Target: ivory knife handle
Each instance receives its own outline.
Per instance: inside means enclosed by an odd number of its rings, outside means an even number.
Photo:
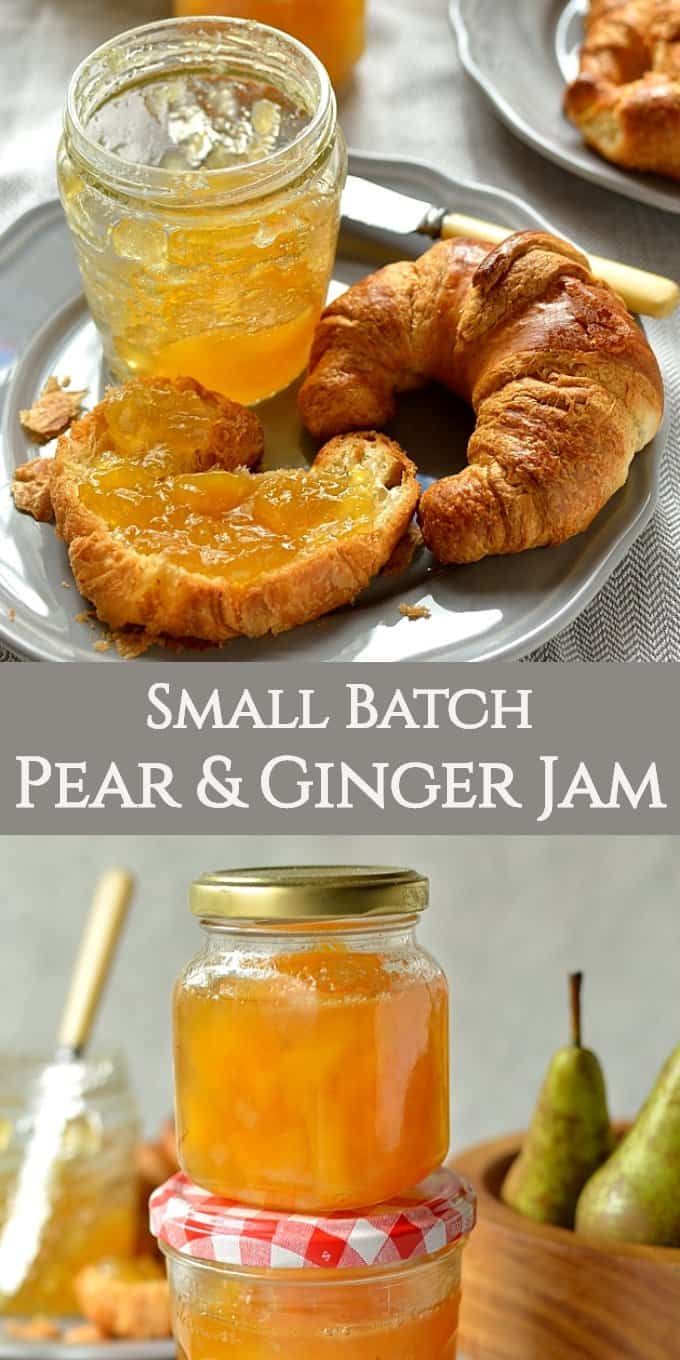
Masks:
[[[587,255],[589,263],[594,275],[608,284],[623,300],[631,312],[657,318],[670,316],[680,303],[680,287],[670,279],[594,255]],[[467,236],[491,244],[498,244],[512,233],[508,229],[461,214],[453,213],[447,215],[442,225],[441,235],[444,239]]]

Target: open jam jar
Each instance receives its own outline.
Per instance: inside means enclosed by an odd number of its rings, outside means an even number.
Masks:
[[[207,1196],[180,1175],[152,1194],[151,1225],[167,1258],[175,1339],[183,1360],[415,1360],[454,1360],[456,1353],[463,1249],[475,1222],[475,1201],[470,1186],[450,1171],[441,1171],[413,1191],[364,1214],[338,1214],[322,1219],[252,1210]]]
[[[171,19],[122,34],[95,51],[76,71],[69,89],[58,166],[60,191],[89,303],[112,375],[120,382],[134,376],[188,376],[247,405],[286,388],[304,369],[333,268],[346,157],[332,86],[323,65],[300,42],[273,29],[243,19]]]
[[[122,1060],[105,1056],[61,1064],[26,1055],[0,1055],[0,1313],[17,1315],[43,1313],[66,1316],[77,1311],[73,1287],[74,1277],[84,1266],[107,1258],[132,1256],[138,1227],[137,1188],[134,1154],[138,1131],[136,1111]],[[37,1172],[30,1159],[38,1111],[56,1090],[63,1129],[47,1185],[39,1175],[47,1154],[38,1147]]]
[[[229,871],[206,876],[192,886],[191,905],[206,931],[206,944],[177,980],[174,996],[175,1083],[179,1161],[189,1178],[216,1194],[267,1208],[319,1212],[380,1203],[426,1177],[444,1161],[449,1146],[448,986],[441,968],[416,940],[416,922],[428,899],[427,880],[409,870],[324,867]]]

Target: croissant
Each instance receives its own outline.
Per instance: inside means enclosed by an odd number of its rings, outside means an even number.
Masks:
[[[385,565],[410,524],[420,494],[414,466],[394,442],[374,432],[334,440],[318,453],[312,468],[249,472],[263,452],[263,432],[257,414],[206,390],[191,379],[138,379],[108,392],[102,401],[60,438],[54,460],[35,460],[17,471],[13,491],[16,506],[44,520],[53,519],[58,533],[68,546],[70,563],[80,592],[94,604],[99,618],[116,631],[134,625],[150,637],[192,638],[219,643],[239,635],[254,637],[284,631],[351,602]]]
[[[586,38],[581,53],[579,77],[568,87],[564,104],[568,117],[579,127],[586,141],[608,160],[628,168],[654,172],[676,179],[680,178],[680,0],[591,0],[586,22]]]
[[[549,235],[528,232],[513,235],[492,251],[473,241],[440,242],[415,261],[394,263],[354,285],[325,310],[315,336],[308,375],[299,394],[301,416],[312,434],[321,438],[357,427],[382,426],[394,415],[396,394],[436,380],[472,403],[478,420],[467,449],[468,467],[432,485],[421,498],[419,516],[425,543],[442,563],[461,563],[563,541],[585,529],[626,479],[632,458],[657,432],[663,409],[663,388],[657,362],[640,328],[614,293],[592,277],[586,260],[575,248]]]

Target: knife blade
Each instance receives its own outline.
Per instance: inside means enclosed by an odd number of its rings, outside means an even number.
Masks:
[[[422,235],[432,240],[469,237],[491,245],[498,244],[517,229],[488,222],[435,205],[354,175],[349,175],[342,195],[342,217],[344,226],[359,232],[387,232],[396,236]],[[680,304],[680,289],[675,281],[622,263],[586,254],[594,275],[611,286],[623,299],[632,312],[655,317],[670,316]]]

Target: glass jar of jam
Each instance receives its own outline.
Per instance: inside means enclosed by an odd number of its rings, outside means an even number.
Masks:
[[[137,1233],[137,1185],[134,1167],[134,1150],[138,1132],[136,1112],[123,1063],[118,1057],[107,1057],[57,1064],[32,1056],[0,1055],[0,1314],[71,1314],[77,1311],[72,1281],[82,1266],[110,1257],[132,1256]],[[56,1149],[40,1149],[35,1136],[48,1101],[58,1110],[62,1136]],[[45,1166],[53,1168],[46,1184],[42,1171]]]
[[[179,16],[222,13],[256,20],[287,32],[310,47],[325,65],[337,89],[347,83],[365,47],[366,0],[213,0],[175,0],[175,13]]]
[[[192,887],[191,904],[206,932],[206,943],[177,981],[174,996],[174,1047],[179,1165],[192,1180],[217,1194],[267,1208],[320,1212],[378,1203],[423,1179],[445,1160],[449,1144],[448,984],[440,967],[416,940],[416,922],[429,897],[427,880],[409,870],[324,867],[228,871],[202,877]]]
[[[347,159],[330,79],[318,59],[295,39],[245,19],[167,20],[122,34],[95,51],[76,71],[69,89],[58,166],[60,191],[89,303],[112,375],[121,382],[133,376],[188,376],[247,405],[286,388],[304,368],[333,267]]]
[[[338,1214],[322,1219],[248,1209],[209,1197],[180,1175],[152,1194],[151,1225],[167,1258],[174,1332],[180,1354],[188,1360],[410,1360],[455,1360],[461,1287],[461,1254],[475,1222],[475,1198],[469,1185],[450,1171],[441,1171],[417,1189],[361,1216]]]

